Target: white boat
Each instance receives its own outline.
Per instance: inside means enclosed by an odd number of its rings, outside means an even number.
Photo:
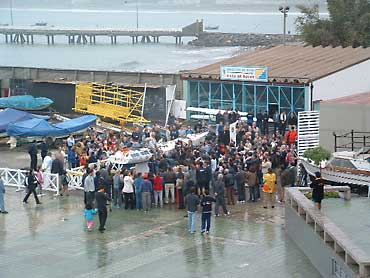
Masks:
[[[204,143],[205,139],[208,134],[208,131],[206,132],[195,134],[190,134],[185,138],[178,138],[170,141],[157,144],[157,148],[162,152],[165,154],[168,154],[175,150],[176,146],[176,144],[180,141],[186,144],[190,144],[190,140],[192,142],[193,146],[198,146]]]
[[[204,143],[205,139],[209,132],[208,131],[206,132],[195,134],[187,135],[187,138],[180,138],[181,141],[187,144],[191,143],[189,142],[191,141],[194,146],[198,146]]]
[[[108,158],[109,162],[111,163],[123,165],[130,164],[136,164],[148,161],[153,155],[149,149],[147,148],[143,148],[136,150],[132,150],[130,149],[122,151],[118,151],[113,155]]]

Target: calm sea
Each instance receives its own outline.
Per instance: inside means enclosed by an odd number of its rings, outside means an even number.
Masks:
[[[100,38],[97,45],[88,45],[74,46],[66,44],[68,38],[58,37],[55,46],[47,46],[45,37],[36,38],[37,44],[33,45],[5,45],[5,37],[0,37],[0,66],[16,66],[58,68],[89,69],[164,72],[174,72],[181,70],[195,68],[222,59],[229,57],[244,49],[236,47],[223,47],[207,48],[191,47],[186,45],[176,46],[173,38],[162,39],[162,44],[147,44],[131,45],[128,38],[120,38],[117,45],[110,45],[107,38]],[[253,12],[209,11],[184,11],[162,10],[150,10],[138,9],[139,29],[153,29],[180,28],[199,19],[203,19],[206,25],[214,26],[219,25],[219,32],[244,32],[267,33],[281,33],[283,28],[283,17],[279,11]],[[48,26],[61,27],[104,28],[108,27],[131,29],[136,29],[136,10],[88,10],[78,9],[74,10],[58,9],[13,9],[14,26],[29,26],[39,22],[47,22]],[[299,14],[295,12],[290,12],[287,21],[287,30],[293,33],[295,32],[294,21]],[[10,10],[6,8],[0,8],[0,24],[10,23]]]

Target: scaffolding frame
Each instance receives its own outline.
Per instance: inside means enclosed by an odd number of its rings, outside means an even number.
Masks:
[[[141,92],[125,88],[120,85],[112,84],[88,83],[76,84],[75,105],[74,111],[92,114],[118,121],[122,124],[127,122],[134,123],[145,123],[150,122],[143,117],[146,88],[146,85],[143,92]]]

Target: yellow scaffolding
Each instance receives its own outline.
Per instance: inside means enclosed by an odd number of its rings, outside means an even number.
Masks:
[[[145,97],[145,90],[142,92],[124,88],[118,85],[113,85],[94,83],[86,83],[84,84],[77,84],[75,98],[75,106],[74,110],[78,112],[93,114],[119,121],[121,124],[128,122],[145,123],[150,122],[143,117],[143,112]]]

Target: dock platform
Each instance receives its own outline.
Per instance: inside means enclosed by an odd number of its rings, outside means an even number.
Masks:
[[[66,36],[68,44],[96,44],[96,37],[109,37],[111,44],[117,44],[117,37],[131,37],[132,44],[143,43],[159,43],[161,37],[175,37],[175,44],[182,44],[182,37],[198,37],[203,31],[203,21],[197,21],[180,29],[152,29],[154,30],[138,29],[134,30],[110,28],[93,29],[44,27],[33,26],[29,27],[13,27],[15,26],[0,27],[0,34],[4,35],[5,39],[5,43],[16,44],[34,44],[36,37],[46,37],[47,44],[54,45],[56,36]]]

